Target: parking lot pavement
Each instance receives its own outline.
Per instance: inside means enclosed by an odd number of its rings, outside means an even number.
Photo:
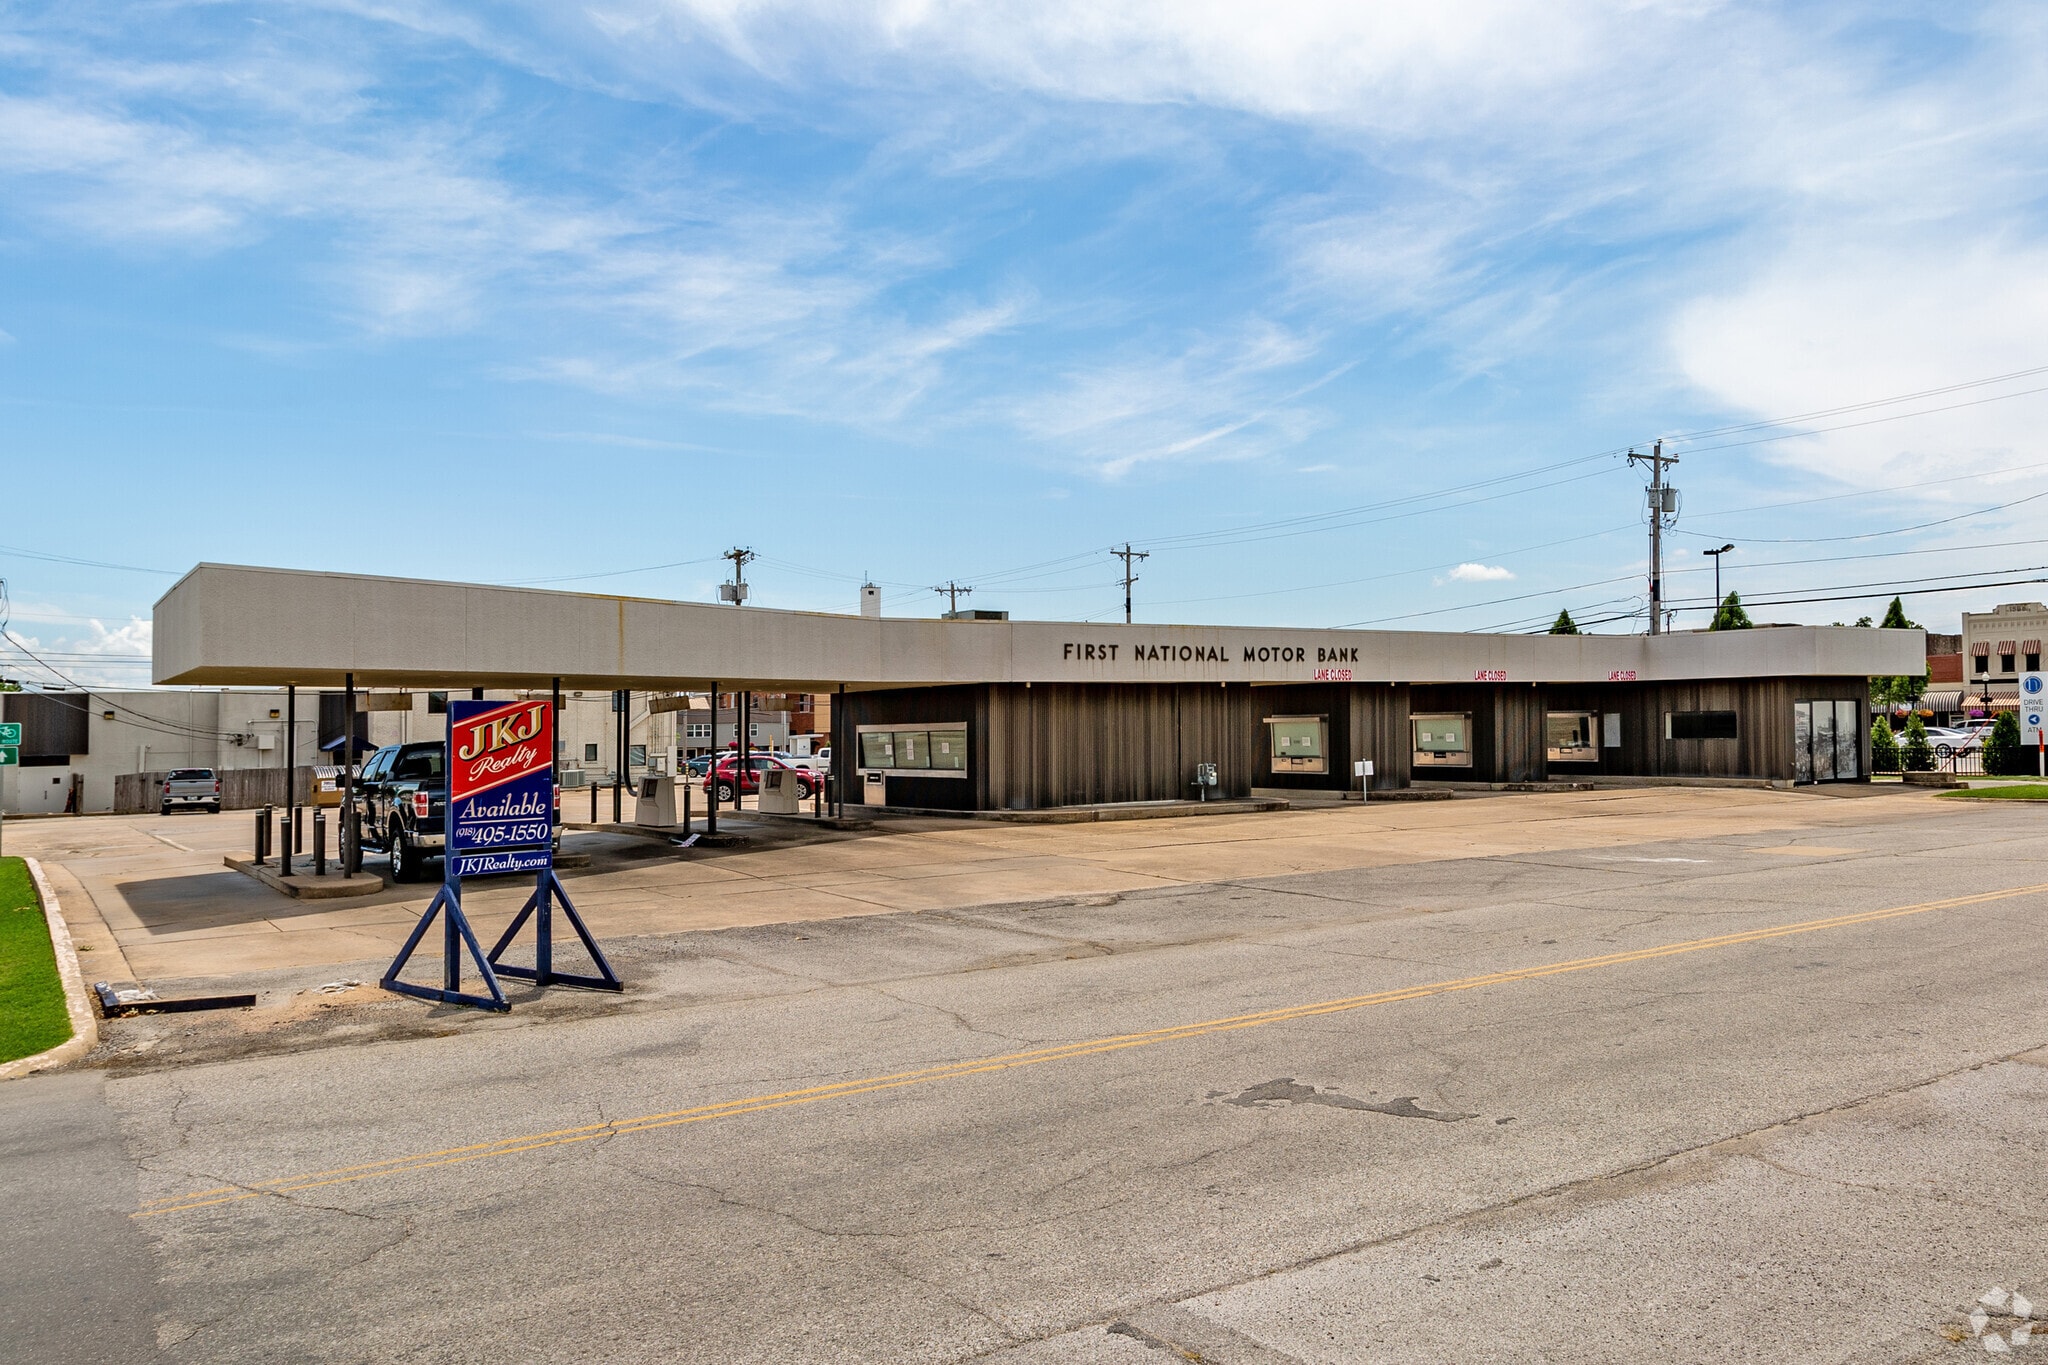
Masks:
[[[136,1182],[133,1226],[150,1259],[155,1335],[165,1360],[1155,1361],[1929,1361],[1980,1352],[1982,1332],[2016,1330],[2011,1290],[2048,1302],[2048,1214],[2036,1176],[2048,1139],[2047,863],[2031,811],[1874,800],[1787,807],[1848,814],[1800,829],[1698,808],[1660,836],[1616,842],[1522,805],[1548,847],[1149,888],[1124,896],[753,926],[636,940],[633,996],[557,992],[506,1017],[399,1002],[351,1013],[307,1047],[176,1051],[154,1021],[117,1021],[97,1100],[120,1126],[124,1170],[94,1198]],[[28,1212],[14,1238],[63,1235],[65,1210],[7,1189],[26,1175],[0,1167],[0,1195]],[[366,1023],[385,1009],[420,1022],[409,1034]]]
[[[1874,802],[1842,802],[1805,793],[1668,788],[1463,799],[1451,802],[1332,807],[1250,815],[1047,826],[927,819],[886,821],[867,834],[805,829],[778,822],[746,847],[677,852],[662,844],[611,834],[571,833],[565,847],[594,855],[592,866],[564,875],[593,931],[605,939],[764,924],[812,922],[896,910],[928,911],[1048,899],[1123,894],[1253,878],[1636,842],[1697,832],[1811,831],[1840,823],[1903,818],[1928,795],[1899,793]],[[320,979],[392,956],[431,898],[431,885],[391,886],[378,895],[339,901],[295,902],[222,865],[223,854],[245,854],[251,838],[250,812],[23,820],[10,829],[10,847],[58,865],[87,899],[67,895],[67,906],[105,953],[87,971],[151,983],[211,979]],[[464,901],[481,932],[496,932],[516,911],[529,888],[516,877],[471,883]]]

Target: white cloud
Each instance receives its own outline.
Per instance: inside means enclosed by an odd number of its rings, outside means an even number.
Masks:
[[[1146,466],[1185,460],[1212,461],[1250,458],[1299,441],[1327,419],[1303,400],[1342,371],[1332,370],[1304,377],[1302,366],[1316,356],[1316,340],[1265,320],[1251,320],[1234,336],[1204,339],[1176,352],[1133,355],[1077,372],[1004,408],[999,415],[1061,460],[1082,464],[1103,477],[1118,478]]]
[[[1491,566],[1476,562],[1463,562],[1451,569],[1445,577],[1436,580],[1439,585],[1448,582],[1479,583],[1507,581],[1516,578],[1514,572],[1502,566]]]
[[[153,621],[132,615],[126,623],[110,628],[97,618],[84,621],[85,633],[68,632],[47,637],[27,634],[17,628],[9,632],[25,646],[27,654],[49,660],[46,666],[11,644],[5,649],[7,674],[26,680],[57,684],[72,683],[90,686],[137,687],[148,683],[149,670],[132,662],[151,659]],[[16,619],[31,621],[47,614],[34,607],[24,607]]]
[[[1810,242],[1789,249],[1729,294],[1699,299],[1681,312],[1671,334],[1675,355],[1686,380],[1731,408],[1773,418],[1949,385],[2048,363],[2048,248],[2012,241],[1978,241],[1963,247],[1931,240],[1836,247]],[[2048,392],[1985,403],[1976,400],[2048,386],[2048,374],[1814,421],[1808,426],[1849,428],[1757,447],[1768,458],[1850,483],[1891,483],[2029,464],[2048,408]],[[1863,425],[1893,415],[1945,408],[1936,416]]]

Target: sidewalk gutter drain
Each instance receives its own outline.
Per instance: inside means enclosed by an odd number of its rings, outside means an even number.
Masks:
[[[254,1007],[256,998],[253,993],[245,994],[164,999],[157,998],[154,992],[146,989],[117,991],[106,982],[96,982],[93,988],[98,999],[102,1018],[131,1017],[146,1014],[187,1012]]]

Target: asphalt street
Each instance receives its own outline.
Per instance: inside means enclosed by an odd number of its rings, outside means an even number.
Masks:
[[[1930,1361],[1982,1356],[1984,1334],[2017,1329],[2010,1290],[2048,1301],[2048,863],[2039,808],[1870,799],[1832,827],[1333,871],[1016,906],[859,917],[646,939],[630,952],[635,994],[588,1011],[491,1018],[448,1008],[414,1036],[330,1028],[317,1046],[195,1059],[134,1054],[95,1072],[32,1078],[0,1091],[10,1360],[50,1360],[102,1319],[120,1361],[1215,1361]]]

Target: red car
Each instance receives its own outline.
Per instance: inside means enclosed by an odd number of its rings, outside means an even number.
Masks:
[[[823,775],[808,771],[768,755],[756,754],[749,757],[741,786],[744,794],[756,794],[760,787],[760,772],[769,769],[782,769],[796,774],[796,787],[800,799],[810,799]],[[737,756],[728,756],[720,759],[704,778],[704,790],[721,802],[730,802],[735,796],[734,783],[739,761]]]

